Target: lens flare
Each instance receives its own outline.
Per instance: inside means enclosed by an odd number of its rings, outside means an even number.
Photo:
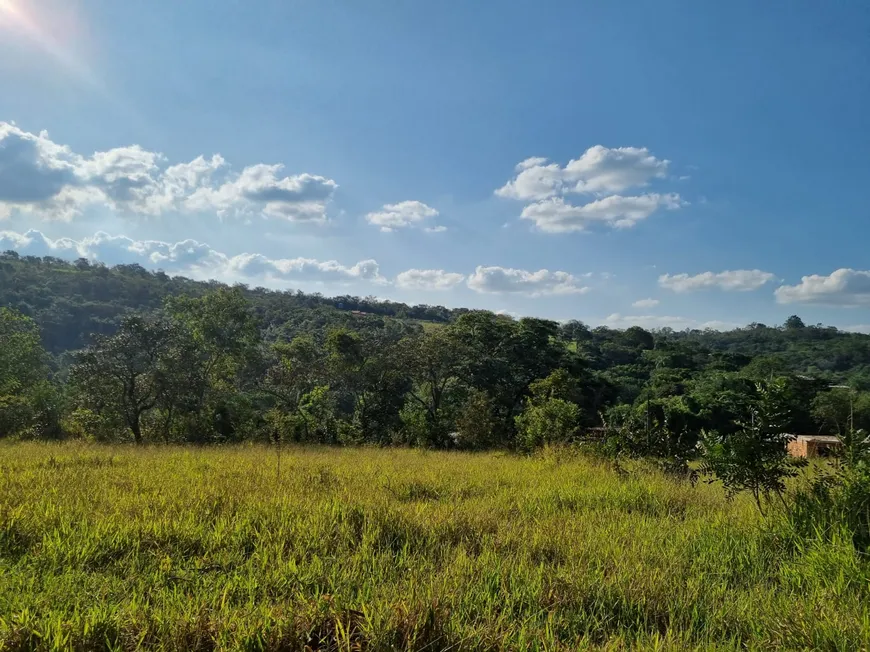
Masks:
[[[54,34],[43,25],[39,15],[33,8],[28,8],[23,0],[0,0],[0,30],[11,32],[16,35],[23,37],[57,62],[67,72],[73,75],[80,81],[88,84],[104,93],[107,91],[99,78],[66,47],[58,40]]]

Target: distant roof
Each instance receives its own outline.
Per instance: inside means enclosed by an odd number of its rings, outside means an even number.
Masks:
[[[838,444],[842,442],[839,437],[830,435],[798,435],[796,440],[803,441],[809,441],[821,443],[836,443]]]

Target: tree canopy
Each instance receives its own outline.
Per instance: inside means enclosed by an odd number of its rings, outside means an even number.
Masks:
[[[754,324],[731,332],[593,328],[575,320],[564,323],[534,318],[514,319],[486,311],[417,306],[346,296],[335,298],[172,277],[135,266],[106,267],[83,260],[71,264],[54,258],[21,257],[7,251],[0,262],[0,328],[0,436],[58,436],[66,434],[147,441],[229,442],[245,439],[284,439],[325,443],[356,442],[527,449],[574,439],[605,429],[619,452],[686,459],[696,451],[702,431],[727,439],[748,431],[742,424],[758,407],[760,383],[777,383],[785,433],[840,432],[870,424],[870,337],[788,318],[780,328]]]

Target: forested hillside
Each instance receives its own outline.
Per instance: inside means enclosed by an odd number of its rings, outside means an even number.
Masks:
[[[697,362],[702,368],[709,365],[708,353],[718,353],[716,365],[731,368],[752,365],[752,369],[809,374],[850,383],[862,389],[870,389],[870,336],[839,331],[822,325],[805,326],[799,318],[792,318],[785,326],[750,324],[743,328],[724,332],[709,330],[674,331],[666,328],[648,333],[637,328],[622,332],[602,327],[592,329],[574,320],[561,326],[561,337],[578,343],[597,369],[608,370],[620,377],[645,376],[644,370],[634,369],[636,348],[678,348],[684,356],[702,356]],[[93,334],[114,333],[123,315],[136,311],[159,310],[168,296],[199,297],[223,285],[215,282],[203,282],[146,270],[138,265],[107,266],[82,259],[72,263],[56,258],[22,257],[11,251],[0,254],[0,305],[13,308],[34,319],[40,327],[45,348],[54,354],[85,347]],[[426,305],[409,306],[405,304],[351,296],[326,297],[316,294],[240,286],[267,339],[287,339],[302,331],[314,332],[340,325],[355,329],[372,326],[372,318],[389,317],[405,321],[411,329],[417,321],[448,323],[469,310]],[[686,361],[678,361],[682,367],[693,367]],[[367,313],[361,319],[354,311]]]
[[[89,343],[92,334],[107,334],[115,331],[123,315],[133,311],[151,311],[159,309],[167,297],[184,295],[196,298],[223,285],[215,282],[200,282],[159,272],[150,272],[138,265],[119,265],[111,268],[82,258],[73,263],[51,257],[19,256],[14,250],[0,254],[0,305],[13,308],[33,318],[40,326],[45,347],[53,354],[81,348]],[[243,292],[264,331],[276,329],[275,338],[301,331],[320,330],[330,325],[351,325],[359,322],[351,311],[360,311],[375,316],[445,323],[464,310],[453,311],[439,306],[415,306],[350,296],[324,297],[320,295],[244,287]]]
[[[133,266],[106,267],[83,260],[70,263],[54,258],[21,257],[9,251],[0,257],[0,305],[4,306],[0,335],[4,349],[0,382],[0,434],[35,433],[181,441],[224,441],[270,437],[323,442],[369,442],[443,446],[532,448],[548,442],[571,440],[601,426],[627,433],[616,445],[639,454],[658,454],[656,440],[670,452],[677,445],[688,456],[703,432],[731,433],[762,396],[761,383],[781,383],[779,395],[790,432],[840,432],[848,423],[870,427],[870,337],[807,324],[794,316],[781,326],[752,325],[729,332],[591,328],[575,320],[563,324],[541,319],[513,319],[487,312],[407,305],[346,296],[335,297],[199,282]]]

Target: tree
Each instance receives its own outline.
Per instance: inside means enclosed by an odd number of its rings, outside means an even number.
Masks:
[[[50,380],[47,356],[41,344],[38,327],[32,319],[7,308],[0,308],[0,437],[25,433],[44,434],[56,426],[56,391]]]
[[[327,334],[326,343],[327,356],[326,363],[330,389],[336,394],[338,409],[350,414],[350,421],[339,425],[343,430],[343,438],[350,442],[366,441],[388,443],[400,426],[400,415],[409,383],[407,375],[402,368],[402,364],[394,338],[396,334],[385,329],[359,334],[344,328],[333,329]]]
[[[654,338],[652,334],[639,326],[633,326],[623,331],[623,337],[626,343],[630,346],[642,349],[653,349],[655,344]]]
[[[296,337],[289,343],[280,342],[273,345],[272,350],[274,359],[266,374],[264,381],[264,390],[275,399],[277,414],[272,416],[273,425],[281,437],[296,440],[310,441],[315,439],[309,431],[310,421],[306,412],[306,399],[310,399],[310,393],[324,375],[324,355],[311,335],[305,334]],[[328,393],[328,388],[321,388],[317,391]]]
[[[792,315],[786,320],[784,325],[787,330],[795,330],[804,329],[805,325],[803,321],[800,317],[796,315]]]
[[[164,441],[179,440],[183,441],[191,439],[189,425],[195,420],[201,408],[201,399],[207,392],[208,379],[205,375],[203,367],[196,363],[199,356],[199,348],[191,333],[176,324],[171,327],[171,338],[161,360],[163,390],[159,396],[155,407],[160,424],[158,427]]]
[[[738,373],[728,372],[709,372],[695,379],[690,385],[688,395],[696,409],[699,426],[717,433],[721,436],[728,436],[740,429],[739,423],[748,412],[750,406],[756,397],[756,385],[753,381]]]
[[[166,310],[180,336],[190,339],[190,354],[187,360],[188,373],[199,381],[192,383],[186,396],[178,396],[185,402],[188,421],[184,428],[198,440],[237,440],[239,425],[259,420],[259,409],[254,403],[253,392],[263,375],[261,352],[261,332],[241,289],[222,287],[197,298],[175,297],[167,301]]]
[[[633,406],[617,405],[609,410],[606,417],[607,434],[606,447],[613,455],[633,457],[649,457],[658,459],[667,471],[686,472],[688,463],[696,454],[698,417],[693,411],[690,399],[684,396],[668,396],[670,397],[638,400]]]
[[[592,338],[592,334],[588,326],[577,320],[569,320],[560,326],[560,335],[562,339],[568,342],[577,343],[590,340]]]
[[[117,421],[129,430],[136,444],[143,442],[142,424],[143,416],[155,407],[168,389],[167,357],[172,343],[172,326],[166,321],[133,316],[125,319],[115,336],[98,338],[95,344],[80,353],[70,375],[77,397],[77,402],[96,413]]]
[[[525,450],[532,450],[547,444],[568,443],[574,438],[578,431],[581,420],[581,412],[578,405],[568,400],[571,380],[566,371],[559,369],[546,378],[533,382],[529,388],[530,396],[526,401],[524,411],[516,417],[517,435],[518,445]]]
[[[452,424],[456,406],[454,399],[460,384],[460,376],[463,363],[467,358],[466,348],[449,332],[443,329],[437,329],[425,333],[418,337],[407,338],[401,342],[402,351],[400,355],[403,368],[412,382],[406,399],[413,404],[405,411],[405,415],[413,415],[418,409],[422,414],[422,423],[414,417],[413,422],[422,427],[422,431],[416,433],[415,438],[423,438],[428,445],[442,446],[447,443],[447,436]]]
[[[870,392],[857,392],[851,389],[834,388],[818,393],[812,401],[812,414],[821,428],[841,436],[851,430],[865,429],[870,431]]]
[[[802,462],[788,456],[786,445],[794,437],[783,430],[786,416],[783,406],[787,403],[787,387],[783,378],[757,384],[758,397],[750,407],[747,417],[738,431],[726,436],[715,433],[706,433],[702,440],[704,459],[701,472],[723,483],[730,497],[743,490],[751,492],[758,508],[763,513],[761,498],[775,494],[781,498],[785,487],[785,480],[797,474],[796,468]]]
[[[456,443],[460,448],[475,449],[483,449],[491,447],[494,443],[494,438],[498,425],[495,419],[492,400],[484,391],[472,389],[459,409],[456,419]]]
[[[538,378],[543,378],[562,365],[566,355],[565,343],[559,339],[559,324],[549,320],[524,318],[517,322],[502,318],[487,311],[473,311],[461,315],[449,328],[450,332],[468,353],[461,367],[460,376],[466,385],[485,392],[491,397],[499,427],[499,439],[506,444],[511,440],[515,427],[515,417],[521,410],[531,382]]]
[[[199,298],[183,297],[173,297],[167,301],[166,308],[173,321],[187,330],[195,342],[205,375],[215,382],[225,379],[233,379],[246,365],[257,361],[258,349],[261,339],[259,327],[240,288],[220,288]]]

